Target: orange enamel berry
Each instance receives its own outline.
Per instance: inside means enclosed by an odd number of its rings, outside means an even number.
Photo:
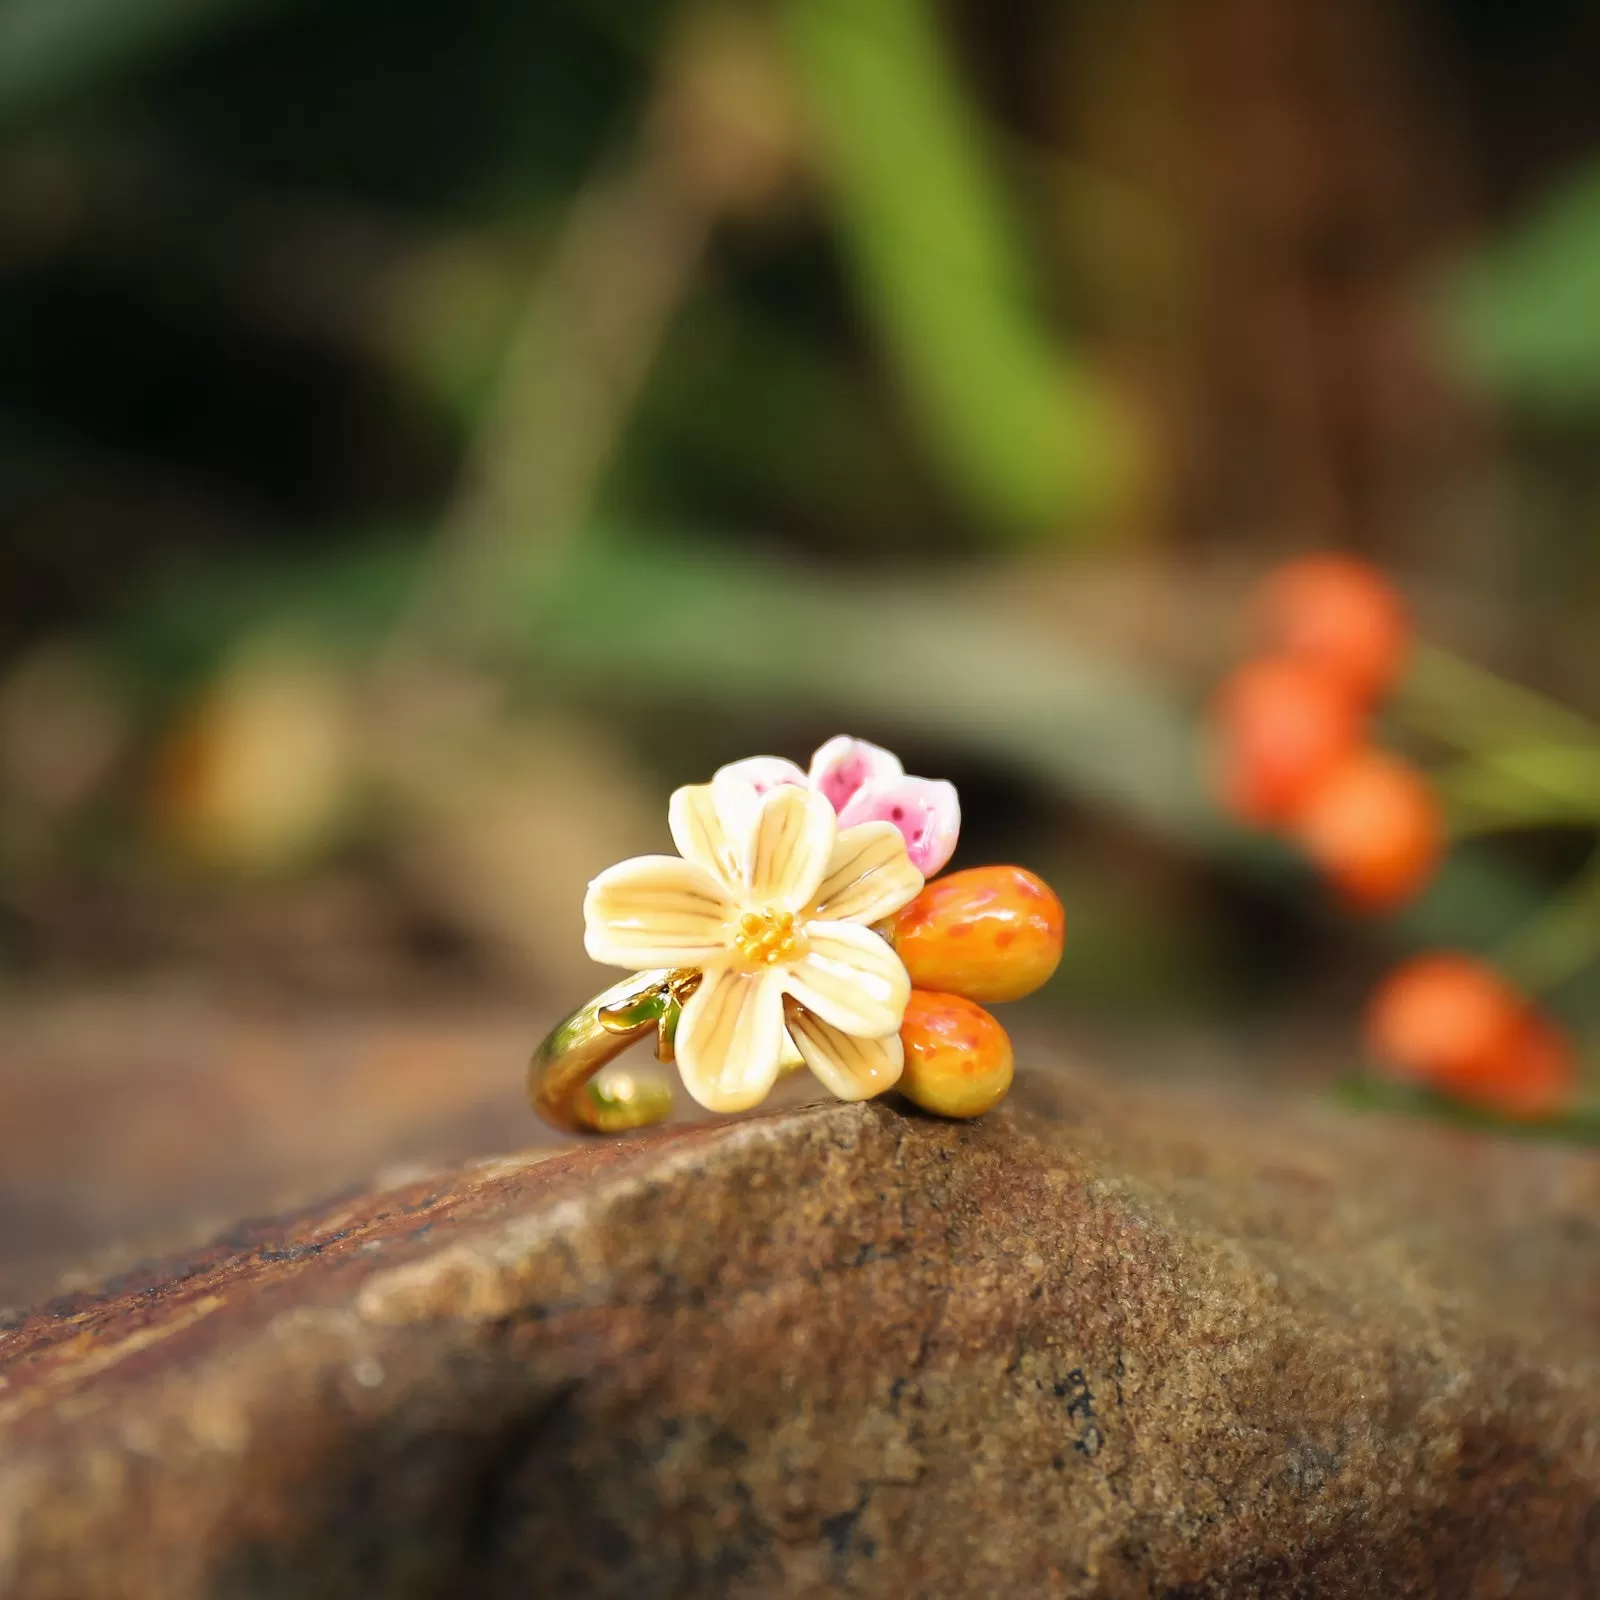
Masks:
[[[1525,1001],[1507,981],[1481,960],[1465,954],[1438,952],[1416,957],[1390,972],[1369,1000],[1365,1027],[1367,1048],[1379,1064],[1393,1075],[1455,1092],[1461,1084],[1493,1078],[1499,1064],[1513,1057],[1529,1014]]]
[[[1321,553],[1292,561],[1275,570],[1262,587],[1256,603],[1267,647],[1310,664],[1339,682],[1358,698],[1371,701],[1391,686],[1400,672],[1410,635],[1405,606],[1393,585],[1369,564],[1347,556]]]
[[[1431,785],[1407,762],[1375,749],[1362,750],[1328,776],[1313,794],[1295,828],[1295,837],[1351,907],[1372,912],[1390,910],[1415,897],[1431,880],[1443,849],[1444,827],[1440,806]]]
[[[1297,816],[1318,785],[1344,760],[1360,740],[1362,719],[1359,706],[1339,684],[1300,662],[1275,658],[1252,661],[1232,674],[1219,689],[1211,709],[1217,777],[1222,804],[1241,821],[1258,826],[1287,823]]]
[[[904,1069],[897,1088],[918,1106],[940,1116],[964,1119],[980,1116],[1001,1102],[1013,1078],[1013,1046],[1004,1028],[989,1012],[960,995],[912,990],[900,1032],[904,1050]]]
[[[1057,968],[1064,944],[1064,910],[1058,897],[1039,877],[1017,866],[991,866],[964,870],[930,882],[884,928],[907,970],[913,986],[987,1003],[1017,1000],[1041,987]]]

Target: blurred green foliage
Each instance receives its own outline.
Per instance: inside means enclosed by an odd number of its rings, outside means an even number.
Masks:
[[[1266,973],[1286,915],[1315,954],[1441,939],[1491,949],[1571,866],[1502,837],[1543,792],[1551,831],[1589,818],[1593,753],[1562,746],[1572,724],[1459,772],[1453,798],[1484,832],[1404,920],[1359,942],[1321,913],[1284,851],[1224,828],[1204,791],[1194,708],[1227,649],[1239,573],[1309,540],[1342,540],[1395,563],[1423,598],[1485,573],[1492,644],[1535,634],[1514,598],[1525,565],[1580,619],[1584,543],[1478,491],[1505,459],[1406,452],[1439,416],[1414,417],[1407,363],[1450,365],[1468,404],[1584,432],[1600,399],[1600,179],[1583,172],[1520,222],[1404,252],[1411,218],[1359,149],[1274,64],[1301,11],[1273,12],[1251,56],[1227,8],[951,5],[911,0],[775,0],[770,4],[377,0],[0,0],[0,505],[7,541],[0,638],[6,648],[87,635],[152,738],[255,636],[304,637],[353,680],[409,650],[496,677],[526,729],[557,706],[686,768],[726,758],[734,731],[769,740],[835,726],[911,742],[978,775],[975,827],[1080,874],[1079,903],[1099,907],[1078,978],[1122,1004],[1154,987],[1227,986],[1212,957],[1240,926]],[[1107,552],[1149,565],[1158,615],[1080,630],[1050,603],[1069,570],[1092,588]],[[1495,693],[1433,694],[1424,671],[1411,700],[1435,735],[1461,710],[1516,730],[1530,703]],[[1373,149],[1407,125],[1360,101]],[[1103,842],[1133,837],[1147,899]],[[1311,20],[1301,46],[1333,82],[1339,68]],[[1415,316],[1416,279],[1443,283],[1436,317]],[[445,592],[448,628],[417,623]],[[1024,824],[1015,796],[1043,797]]]
[[[1131,466],[1107,405],[1086,371],[1042,329],[1002,197],[984,159],[980,129],[946,59],[933,11],[919,0],[886,0],[865,9],[846,0],[789,0],[787,19],[808,100],[824,135],[825,155],[858,280],[924,426],[976,513],[1004,530],[1058,536],[1071,519],[1103,510]]]
[[[1352,1110],[1423,1117],[1471,1132],[1487,1132],[1524,1139],[1600,1146],[1600,1113],[1589,1107],[1558,1118],[1535,1120],[1513,1120],[1482,1111],[1431,1091],[1367,1078],[1352,1079],[1338,1089],[1337,1102]]]
[[[134,67],[164,49],[182,46],[194,32],[282,4],[287,0],[87,0],[10,0],[0,11],[0,125],[83,90],[119,70]]]
[[[1493,394],[1552,419],[1591,417],[1600,407],[1600,167],[1589,167],[1562,183],[1506,235],[1474,253],[1452,271],[1441,299],[1441,318],[1447,341],[1472,379]]]

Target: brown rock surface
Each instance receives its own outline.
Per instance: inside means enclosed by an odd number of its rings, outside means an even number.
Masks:
[[[886,1105],[816,1107],[629,1142],[481,1163],[235,1231],[212,1246],[12,1320],[0,1346],[0,1593],[21,1597],[612,1595],[1579,1596],[1600,1592],[1600,1159],[1439,1130],[1195,1096],[1133,1094],[1035,1070],[1002,1111],[976,1125],[940,1125]]]
[[[97,988],[4,998],[0,1048],[0,1306],[26,1304],[93,1281],[138,1260],[200,1244],[241,1215],[272,1214],[366,1182],[386,1168],[446,1166],[514,1139],[554,1145],[558,1139],[527,1116],[520,1070],[539,1005],[305,1004],[279,993],[226,997],[199,985],[168,983],[116,992]]]

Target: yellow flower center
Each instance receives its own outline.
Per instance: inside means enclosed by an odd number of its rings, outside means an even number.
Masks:
[[[803,939],[792,911],[775,907],[767,907],[757,911],[747,911],[740,918],[734,938],[734,944],[742,961],[754,965],[772,965],[792,961],[802,952]]]

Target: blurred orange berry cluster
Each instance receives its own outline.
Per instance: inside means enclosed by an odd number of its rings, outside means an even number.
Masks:
[[[1213,701],[1211,723],[1219,796],[1229,812],[1249,826],[1280,832],[1297,844],[1351,909],[1369,914],[1392,911],[1414,899],[1430,883],[1444,851],[1443,813],[1432,784],[1413,764],[1375,744],[1371,718],[1399,676],[1411,636],[1406,607],[1392,583],[1366,563],[1338,554],[1315,554],[1289,562],[1270,575],[1255,598],[1253,615],[1262,650],[1225,680]],[[1541,1117],[1558,1113],[1569,1102],[1576,1078],[1574,1051],[1565,1035],[1488,965],[1471,956],[1433,952],[1404,964],[1386,977],[1368,1005],[1367,1047],[1390,1075],[1508,1116]]]
[[[1370,1000],[1366,1019],[1367,1049],[1392,1075],[1508,1117],[1532,1120],[1557,1115],[1569,1107],[1577,1077],[1575,1053],[1569,1038],[1496,971],[1476,957],[1442,951],[1413,958],[1390,973]]]
[[[1283,565],[1263,585],[1254,608],[1264,651],[1232,674],[1216,695],[1212,719],[1222,800],[1231,812],[1249,825],[1283,831],[1298,843],[1350,907],[1367,912],[1389,911],[1420,894],[1436,868],[1444,836],[1440,808],[1429,782],[1406,761],[1375,746],[1370,734],[1370,716],[1399,673],[1410,634],[1405,609],[1393,586],[1367,565],[1351,558],[1317,554]]]

